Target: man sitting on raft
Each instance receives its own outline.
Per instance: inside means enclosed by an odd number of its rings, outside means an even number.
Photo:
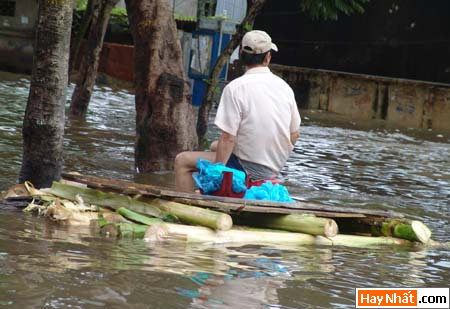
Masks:
[[[287,160],[299,135],[299,128],[301,121],[293,91],[287,83],[272,73],[268,67],[271,59],[271,53],[278,50],[276,45],[272,43],[271,37],[265,31],[253,30],[245,34],[242,40],[240,52],[240,58],[246,67],[246,71],[244,75],[232,81],[224,88],[220,101],[214,124],[222,130],[222,134],[218,141],[212,144],[211,152],[183,152],[177,155],[175,162],[175,170],[176,190],[186,192],[194,192],[195,188],[192,173],[196,172],[197,159],[202,158],[213,162],[222,162],[228,167],[244,171],[250,178],[253,183],[276,178]]]

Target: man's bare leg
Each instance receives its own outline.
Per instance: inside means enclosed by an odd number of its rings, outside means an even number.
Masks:
[[[202,158],[214,162],[216,156],[215,152],[182,152],[176,156],[175,161],[175,180],[176,190],[182,192],[194,192],[195,188],[195,184],[191,174],[197,171],[196,165],[199,158]]]

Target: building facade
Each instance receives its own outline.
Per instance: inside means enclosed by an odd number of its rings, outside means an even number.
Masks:
[[[15,72],[31,72],[33,51],[34,31],[37,18],[37,14],[38,4],[36,0],[0,0],[0,69]]]

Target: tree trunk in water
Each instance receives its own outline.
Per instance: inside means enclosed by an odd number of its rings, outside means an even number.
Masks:
[[[93,0],[92,19],[87,42],[87,48],[80,65],[79,74],[76,87],[73,93],[70,108],[71,116],[85,117],[89,102],[91,97],[97,74],[101,49],[102,49],[104,36],[107,28],[112,8],[117,4],[118,0]]]
[[[71,74],[75,68],[78,62],[79,58],[79,54],[81,47],[83,38],[85,37],[90,27],[93,15],[93,4],[94,0],[88,0],[84,14],[80,24],[81,26],[79,30],[71,41],[70,49],[69,66],[69,79]]]
[[[29,95],[23,123],[23,150],[22,165],[19,178],[19,182],[31,181],[36,187],[50,187],[53,180],[59,180],[62,168],[63,160],[64,113],[68,76],[68,64],[70,40],[70,32],[72,20],[72,2],[68,0],[57,0],[53,1],[39,0],[39,6],[31,81]]]
[[[135,165],[138,172],[145,172],[172,169],[175,156],[182,151],[195,149],[197,145],[197,138],[195,128],[195,114],[191,101],[190,86],[184,79],[181,46],[177,36],[176,26],[167,0],[127,0],[126,3],[130,25],[135,45],[135,89],[136,123]]]
[[[217,60],[209,76],[209,82],[207,86],[205,96],[202,104],[198,112],[197,129],[198,141],[201,142],[206,133],[208,126],[209,115],[211,110],[213,97],[217,87],[220,75],[225,64],[226,64],[234,50],[239,46],[244,35],[247,31],[246,28],[252,26],[256,17],[259,13],[266,2],[266,0],[254,0],[247,12],[247,14],[242,22],[236,28],[236,32],[231,39]]]

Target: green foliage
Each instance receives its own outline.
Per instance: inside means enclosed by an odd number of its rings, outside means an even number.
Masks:
[[[109,23],[113,32],[129,32],[129,26],[127,14],[126,9],[115,6],[112,10],[110,18]],[[73,17],[72,30],[74,33],[78,32],[81,27],[81,22],[87,6],[87,0],[77,0],[76,4],[76,8],[73,13]]]
[[[252,29],[253,31],[253,28],[251,24],[247,23],[243,25],[243,29],[247,32],[251,31]]]
[[[178,14],[174,14],[174,19],[180,21],[185,21],[196,22],[197,20],[197,18],[193,16],[185,16]]]
[[[302,0],[300,5],[302,10],[309,13],[314,19],[333,20],[338,20],[338,13],[343,13],[349,15],[356,13],[360,13],[360,14],[364,12],[364,5],[368,3],[371,0]]]
[[[126,9],[115,6],[112,10],[109,22],[112,32],[119,33],[125,32],[129,32],[129,25],[127,13]],[[82,20],[83,15],[86,10],[88,0],[77,0],[76,8],[74,11],[72,29],[75,32],[79,30],[81,25],[80,24]],[[175,14],[174,16],[175,20],[184,21],[196,22],[197,18],[194,16],[186,16]]]
[[[120,8],[116,6],[112,10],[111,14],[109,23],[110,23],[112,30],[112,31],[123,32],[129,32],[129,24],[128,19],[127,12],[125,8]]]
[[[86,9],[88,0],[76,0],[76,4],[75,9],[78,10],[84,10]]]
[[[201,139],[201,140],[199,144],[199,149],[203,149],[205,151],[209,150],[211,146],[211,143],[206,136],[203,136]]]
[[[127,18],[127,12],[125,8],[121,8],[116,6],[112,9],[111,14],[111,15],[123,17]]]
[[[214,20],[230,20],[230,18],[228,16],[224,15],[216,15],[212,16],[207,16],[207,19]]]
[[[81,23],[84,11],[85,11],[85,7],[84,9],[75,9],[73,12],[72,31],[73,33],[77,33],[81,28]]]
[[[98,224],[100,228],[101,228],[106,225],[110,223],[104,218],[103,214],[104,213],[99,210],[99,207],[97,207],[98,217]]]

